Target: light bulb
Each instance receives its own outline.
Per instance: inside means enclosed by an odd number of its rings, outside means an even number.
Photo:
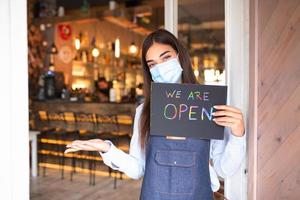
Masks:
[[[58,52],[57,48],[55,44],[56,43],[52,43],[51,48],[51,54],[57,54]]]
[[[78,50],[80,49],[81,45],[80,39],[76,38],[75,41],[75,49]]]
[[[137,47],[134,43],[133,41],[129,47],[129,53],[134,54],[138,53],[137,52]]]
[[[115,41],[115,57],[118,58],[120,57],[120,40],[117,38]]]
[[[92,56],[94,57],[98,57],[100,53],[98,48],[94,47],[92,50]]]

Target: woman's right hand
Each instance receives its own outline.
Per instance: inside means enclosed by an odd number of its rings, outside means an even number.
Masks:
[[[84,151],[92,151],[105,152],[109,151],[110,147],[110,144],[100,139],[93,139],[89,140],[76,140],[66,146],[67,148],[65,151],[65,153],[67,153],[79,151],[83,150]]]

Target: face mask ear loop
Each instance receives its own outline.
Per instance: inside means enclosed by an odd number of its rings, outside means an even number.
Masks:
[[[178,52],[176,56],[179,63],[181,65],[179,57],[179,53]]]
[[[179,63],[182,69],[183,72],[183,69],[181,65],[179,57],[179,53],[178,52],[176,56]]]

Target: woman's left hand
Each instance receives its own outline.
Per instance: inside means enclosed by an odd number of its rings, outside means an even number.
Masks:
[[[231,130],[232,134],[236,136],[241,137],[244,135],[245,130],[244,125],[244,121],[242,112],[238,109],[231,106],[225,105],[217,105],[213,107],[218,111],[215,111],[213,114],[215,123],[219,125],[229,127]]]

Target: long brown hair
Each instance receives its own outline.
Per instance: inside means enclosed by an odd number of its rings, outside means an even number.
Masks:
[[[144,96],[145,98],[142,111],[141,116],[139,123],[140,129],[140,144],[142,149],[144,149],[146,145],[149,136],[150,126],[150,90],[152,79],[149,68],[146,61],[146,55],[150,47],[155,43],[169,45],[178,53],[179,61],[183,69],[182,78],[182,83],[197,83],[196,79],[193,72],[188,51],[184,48],[173,34],[163,29],[160,29],[153,32],[146,37],[143,43],[142,48],[142,62],[144,81]]]

